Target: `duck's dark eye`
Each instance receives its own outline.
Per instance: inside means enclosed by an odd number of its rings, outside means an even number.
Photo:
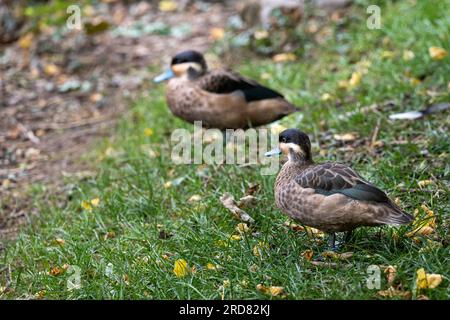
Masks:
[[[286,143],[287,141],[288,140],[284,137],[282,137],[281,140],[282,143]]]

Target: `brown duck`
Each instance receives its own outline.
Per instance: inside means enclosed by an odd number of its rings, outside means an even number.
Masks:
[[[166,99],[171,112],[175,115],[189,122],[201,121],[204,127],[222,129],[245,129],[270,123],[299,110],[296,107],[284,99],[283,95],[252,80],[245,78],[238,74],[224,69],[209,70],[202,54],[193,50],[180,52],[172,58],[170,69],[166,72],[156,77],[153,81],[158,82],[169,80],[166,90]]]
[[[329,245],[335,249],[335,233],[347,231],[346,240],[350,236],[353,229],[362,226],[396,225],[407,224],[414,220],[411,215],[403,211],[382,191],[372,184],[363,179],[360,175],[348,166],[337,163],[329,163],[317,164],[313,162],[311,154],[311,145],[308,135],[296,129],[288,129],[279,134],[279,147],[266,153],[267,156],[284,153],[288,158],[277,176],[274,189],[276,204],[278,208],[290,217],[299,221],[304,225],[314,227],[330,234]]]

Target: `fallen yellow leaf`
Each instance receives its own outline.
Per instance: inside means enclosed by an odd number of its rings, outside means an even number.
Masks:
[[[174,272],[176,276],[180,278],[184,277],[188,274],[189,270],[188,268],[187,261],[183,259],[179,259],[175,261],[174,266],[173,272]]]
[[[281,54],[277,54],[272,57],[272,60],[277,63],[287,62],[291,61],[295,61],[296,59],[296,55],[292,53],[279,53]]]
[[[45,290],[41,290],[36,293],[36,298],[39,299],[43,299],[45,296],[46,292]]]
[[[418,289],[422,289],[427,288],[427,284],[426,273],[424,268],[421,268],[416,271],[417,278],[416,279],[416,284]]]
[[[164,0],[159,2],[159,10],[164,12],[175,11],[177,8],[177,3],[173,1],[168,0]]]
[[[164,188],[166,188],[166,189],[171,187],[172,186],[172,182],[170,181],[168,181],[164,183]]]
[[[431,180],[420,180],[422,181],[418,181],[418,183],[417,183],[420,188],[422,188],[429,185],[433,183],[433,181]]]
[[[60,69],[54,64],[53,64],[49,63],[51,64],[46,64],[43,69],[44,69],[44,73],[50,76],[52,76],[56,75],[60,73]]]
[[[268,38],[269,34],[268,31],[264,30],[256,30],[254,33],[254,38],[258,40],[259,40],[263,39]]]
[[[25,50],[29,49],[31,46],[32,41],[34,37],[33,33],[29,32],[22,36],[18,41],[18,43],[21,48]]]
[[[99,198],[95,198],[90,201],[93,206],[96,207],[99,205],[100,201],[100,200]]]
[[[421,82],[421,80],[417,78],[413,77],[409,79],[411,85],[416,86],[420,84]]]
[[[144,135],[147,137],[149,137],[153,135],[154,133],[153,129],[151,128],[145,128],[144,131]]]
[[[241,240],[241,236],[239,235],[233,235],[229,238],[233,241],[237,241]]]
[[[279,296],[283,294],[284,294],[284,288],[280,286],[270,286],[269,289],[270,294],[273,296]]]
[[[407,237],[413,237],[419,235],[423,235],[425,236],[434,233],[436,226],[436,218],[433,211],[428,208],[425,204],[421,204],[421,209],[425,212],[426,216],[425,218],[422,218],[418,216],[419,211],[416,208],[415,212],[416,218],[413,224],[414,230],[406,234]]]
[[[209,34],[211,38],[212,39],[216,41],[219,40],[223,39],[225,35],[225,30],[222,28],[215,27],[210,29]]]
[[[217,268],[214,264],[210,263],[206,263],[208,264],[206,266],[208,270],[216,270]]]
[[[272,78],[272,75],[268,73],[264,72],[266,73],[262,73],[260,77],[260,78],[264,80],[268,80]]]
[[[197,194],[193,195],[188,199],[188,202],[197,202],[201,200],[201,196]]]
[[[60,245],[64,245],[65,244],[65,240],[61,238],[57,238],[55,239],[55,243],[56,243]]]
[[[392,51],[388,51],[386,50],[381,53],[381,57],[384,59],[392,59],[390,58],[394,57],[394,52]]]
[[[279,286],[273,286],[267,287],[262,284],[258,284],[256,287],[257,290],[264,294],[269,294],[273,296],[277,296],[284,295],[285,292],[283,287]]]
[[[442,281],[442,275],[438,274],[427,274],[427,278],[428,288],[433,289],[440,285],[440,284]]]
[[[441,60],[445,58],[448,54],[448,52],[444,49],[440,47],[433,46],[429,48],[429,53],[430,57],[434,60]]]
[[[353,72],[351,77],[348,83],[351,88],[357,87],[360,83],[362,78],[362,73],[358,71],[354,71],[356,72]]]
[[[328,101],[332,100],[332,95],[328,93],[324,93],[324,95],[323,93],[320,99],[322,101]]]
[[[335,134],[333,137],[334,139],[339,141],[348,142],[353,141],[357,139],[357,135],[353,133],[346,133],[342,134]]]
[[[253,247],[253,253],[255,256],[260,257],[262,255],[263,251],[267,250],[269,247],[265,242],[261,241],[259,241],[258,244]]]
[[[433,289],[437,287],[442,281],[442,275],[438,274],[428,274],[426,273],[424,268],[421,268],[416,271],[417,276],[416,280],[417,290],[426,289]]]
[[[87,211],[92,211],[92,207],[90,203],[87,201],[82,201],[81,204],[82,208],[86,210]]]
[[[409,50],[404,50],[403,53],[403,60],[408,61],[414,59],[415,55],[413,51]]]
[[[247,224],[245,223],[238,223],[235,229],[237,229],[235,230],[241,234],[248,233],[250,230]]]

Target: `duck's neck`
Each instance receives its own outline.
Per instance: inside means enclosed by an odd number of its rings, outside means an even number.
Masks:
[[[284,164],[279,173],[276,180],[275,187],[289,182],[293,179],[299,174],[307,167],[313,165],[313,161],[311,159],[307,160],[303,160],[295,159],[288,158],[288,161]]]

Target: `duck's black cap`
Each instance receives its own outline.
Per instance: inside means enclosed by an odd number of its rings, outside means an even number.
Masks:
[[[287,129],[283,131],[282,131],[279,136],[279,142],[286,143],[292,143],[296,144],[300,146],[306,146],[310,147],[310,140],[307,134],[297,129]]]
[[[202,54],[196,51],[192,50],[186,50],[188,51],[183,51],[177,54],[172,58],[171,65],[173,65],[190,62],[195,62],[201,64],[202,66],[206,66],[206,63],[204,58]]]

